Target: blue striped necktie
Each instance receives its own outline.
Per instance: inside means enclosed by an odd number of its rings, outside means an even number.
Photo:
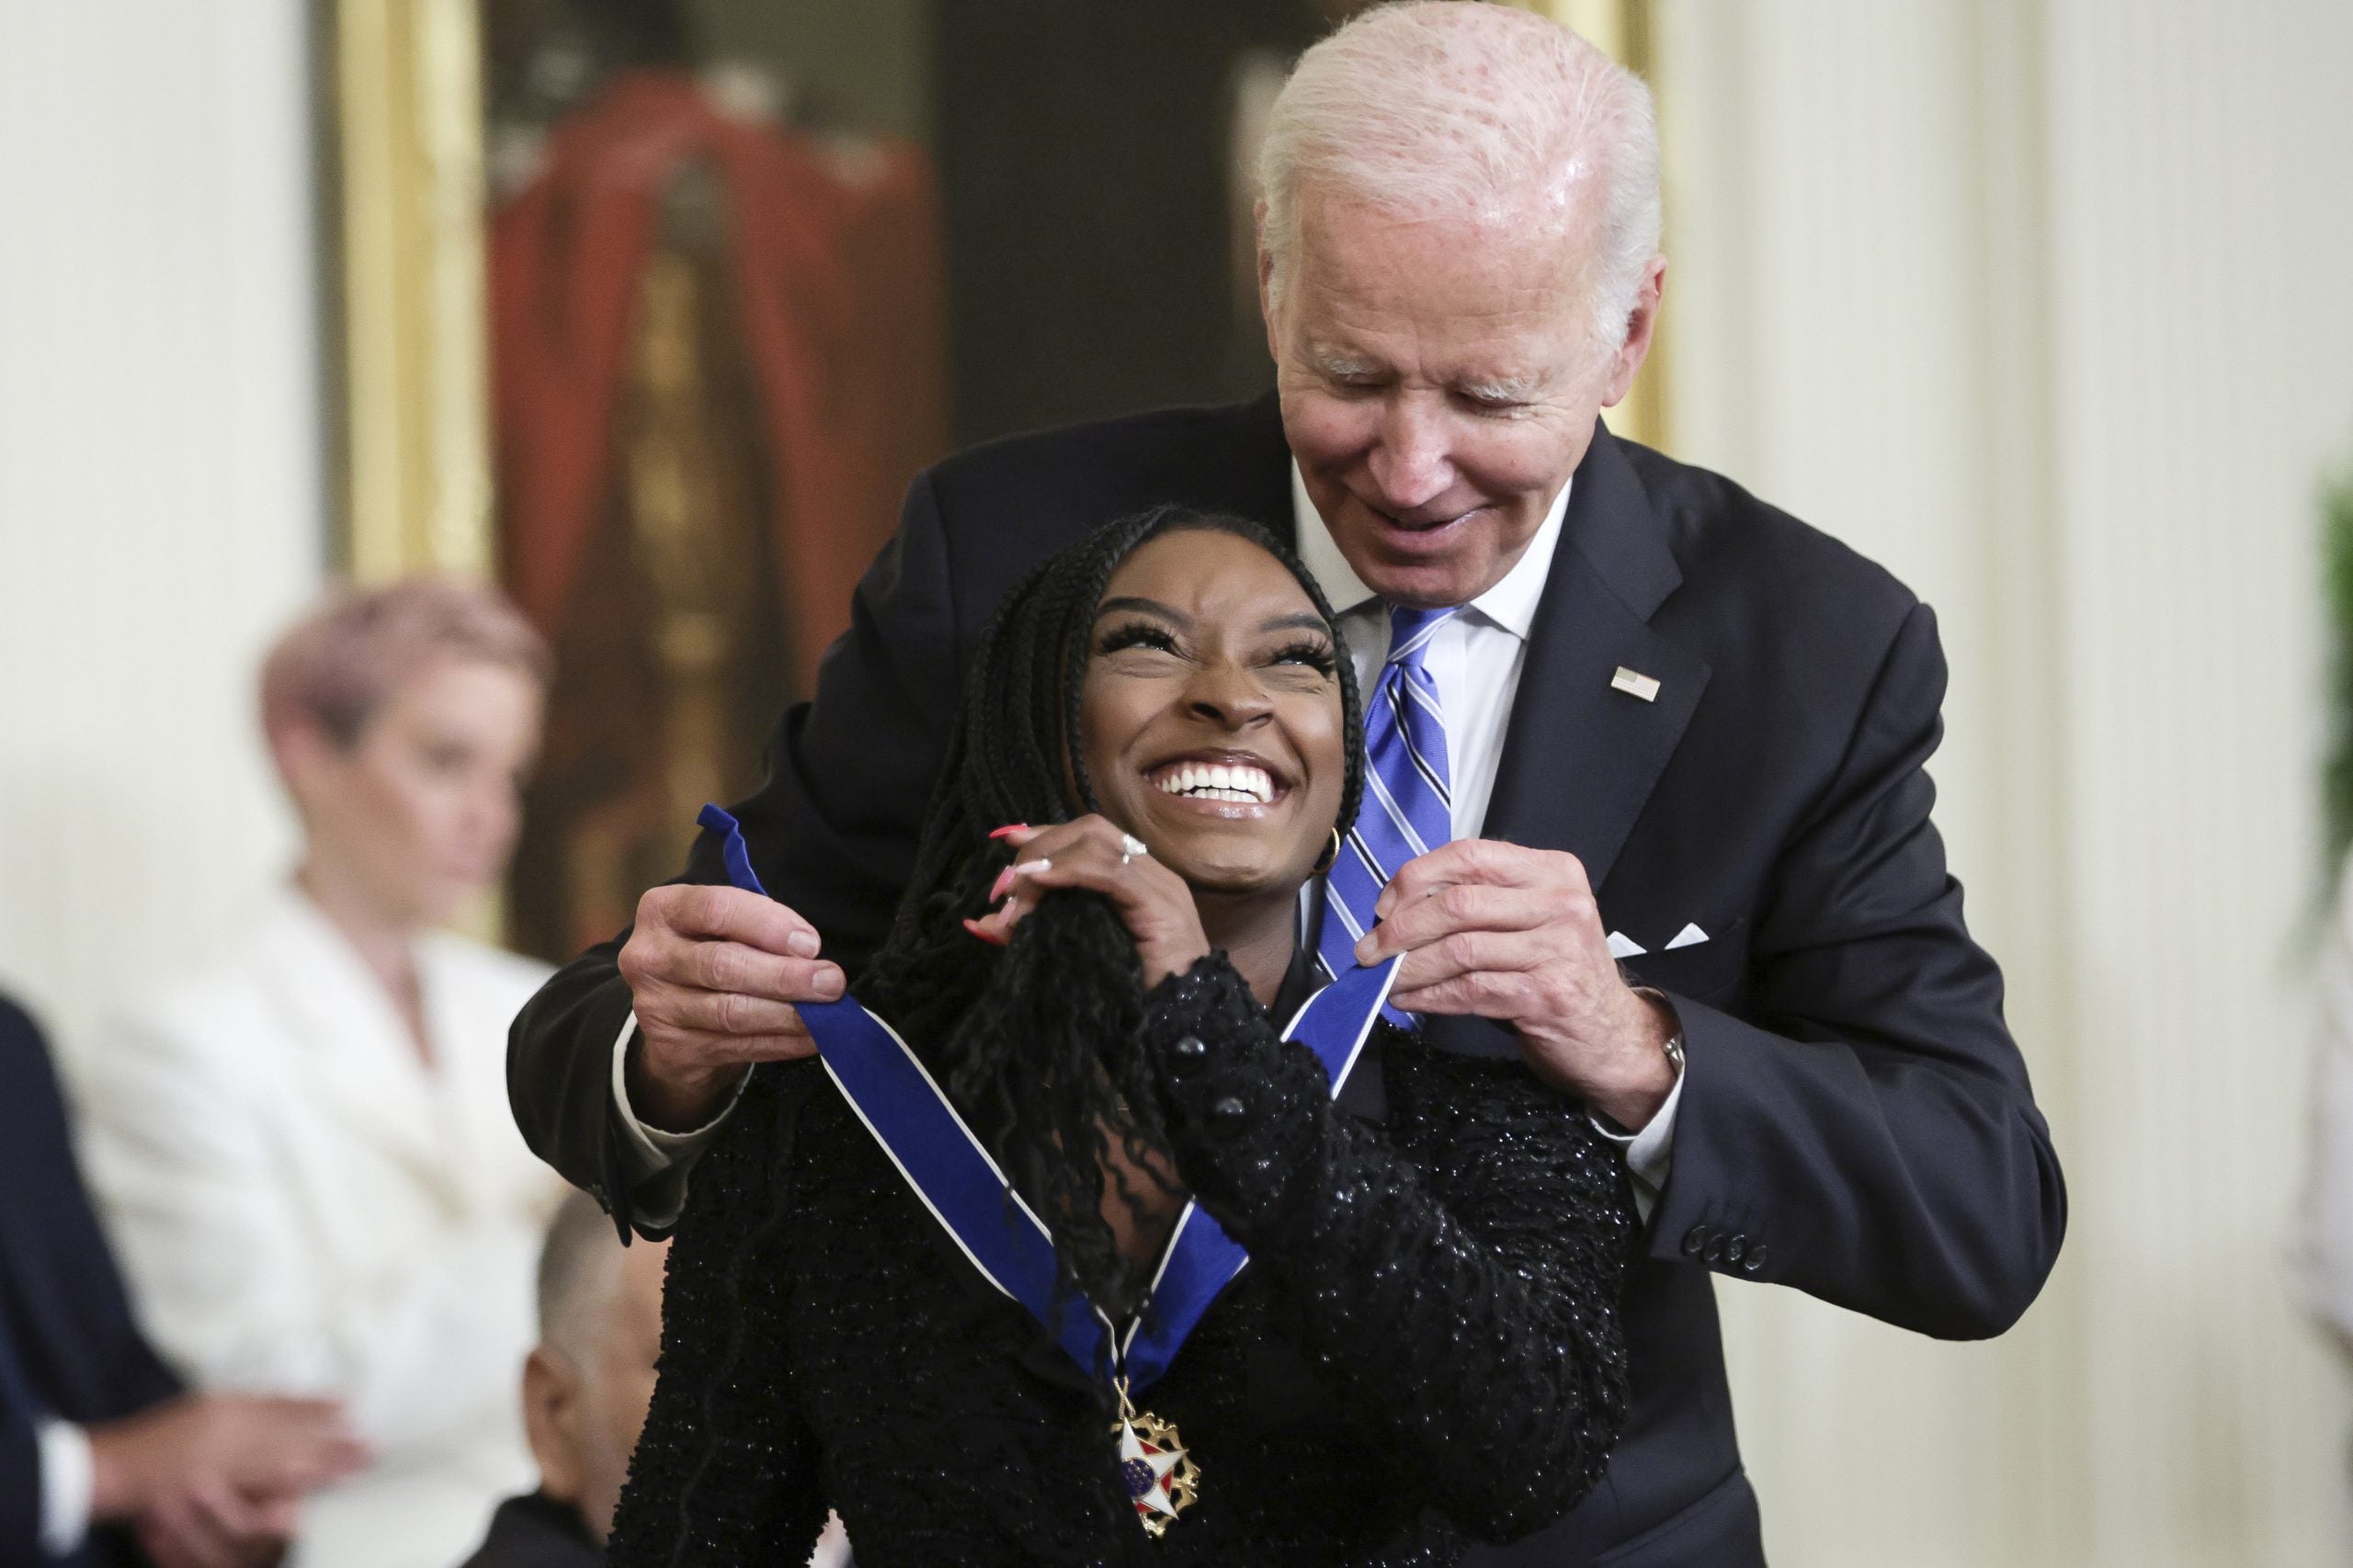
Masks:
[[[1391,608],[1391,643],[1383,672],[1368,702],[1365,716],[1366,763],[1363,797],[1356,821],[1327,876],[1318,953],[1327,974],[1337,976],[1355,965],[1355,944],[1374,923],[1373,905],[1391,877],[1408,860],[1453,839],[1449,757],[1439,692],[1424,662],[1429,642],[1456,608],[1420,609],[1396,605]]]

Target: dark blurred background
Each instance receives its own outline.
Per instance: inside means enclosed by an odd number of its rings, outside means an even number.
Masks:
[[[936,171],[944,245],[954,434],[960,443],[1161,403],[1246,398],[1271,385],[1261,333],[1247,290],[1247,199],[1235,190],[1254,119],[1292,59],[1351,5],[1343,0],[1132,0],[1110,6],[1073,0],[861,0],[858,6],[781,6],[767,0],[489,0],[484,8],[487,104],[494,176],[511,182],[529,165],[527,148],[622,71],[665,67],[689,69],[793,129],[828,138],[900,138],[926,150]]]
[[[844,623],[848,585],[892,527],[899,492],[916,469],[957,444],[1155,405],[1247,399],[1272,385],[1255,295],[1251,168],[1265,111],[1297,53],[1352,6],[1335,0],[1168,0],[1100,7],[1065,0],[866,0],[858,6],[779,6],[764,0],[488,0],[481,13],[498,571],[560,653],[548,740],[511,885],[509,935],[527,950],[555,960],[626,922],[638,891],[675,867],[698,801],[749,790],[772,715],[811,688],[820,651]]]

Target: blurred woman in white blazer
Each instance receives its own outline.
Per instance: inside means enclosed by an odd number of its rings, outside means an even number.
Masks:
[[[199,1385],[338,1396],[373,1452],[366,1472],[309,1502],[292,1559],[303,1568],[448,1568],[479,1540],[498,1499],[533,1483],[514,1389],[536,1334],[531,1278],[540,1238],[561,1188],[521,1143],[507,1108],[503,1061],[507,1023],[543,977],[543,968],[436,928],[501,874],[516,835],[518,784],[537,747],[547,669],[544,644],[513,608],[489,591],[443,579],[336,596],[287,634],[265,663],[260,706],[271,754],[305,831],[301,867],[210,971],[155,997],[99,1044],[84,1094],[91,1165],[153,1338]]]

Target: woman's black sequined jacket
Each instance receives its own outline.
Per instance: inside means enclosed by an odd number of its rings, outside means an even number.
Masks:
[[[615,1565],[801,1563],[832,1507],[843,1515],[859,1568],[967,1563],[1438,1564],[1457,1562],[1468,1535],[1508,1539],[1558,1517],[1596,1485],[1625,1415],[1625,1358],[1616,1309],[1637,1225],[1618,1154],[1574,1108],[1536,1084],[1518,1063],[1453,1058],[1379,1025],[1388,1116],[1377,1126],[1334,1108],[1324,1071],[1304,1047],[1284,1042],[1222,955],[1154,991],[1147,1030],[1178,1166],[1199,1201],[1252,1256],[1140,1405],[1176,1424],[1200,1470],[1199,1498],[1156,1540],[1141,1528],[1117,1474],[1111,1397],[1083,1376],[1020,1305],[995,1292],[945,1235],[815,1062],[761,1071],[697,1170],[669,1260],[661,1376],[609,1551]]]

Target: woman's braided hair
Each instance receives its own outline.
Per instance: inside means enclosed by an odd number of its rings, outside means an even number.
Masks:
[[[1081,700],[1097,608],[1111,577],[1138,547],[1170,531],[1219,530],[1254,542],[1284,563],[1338,640],[1334,611],[1299,559],[1257,524],[1234,517],[1165,506],[1111,523],[1051,558],[1007,595],[976,648],[912,875],[889,936],[858,981],[857,994],[940,1069],[951,1096],[990,1141],[1000,1164],[1050,1227],[1069,1281],[1109,1311],[1131,1310],[1146,1281],[1123,1260],[1101,1210],[1106,1158],[1116,1137],[1135,1168],[1166,1144],[1140,1040],[1144,1001],[1136,946],[1110,902],[1075,889],[1050,892],[1001,950],[972,938],[961,922],[986,913],[990,885],[1017,852],[987,835],[1004,824],[1047,824],[1100,811],[1080,736]],[[1361,713],[1353,668],[1343,649],[1336,667],[1343,699],[1347,764],[1338,822],[1353,821],[1362,789]],[[1124,1199],[1142,1202],[1119,1175]]]

